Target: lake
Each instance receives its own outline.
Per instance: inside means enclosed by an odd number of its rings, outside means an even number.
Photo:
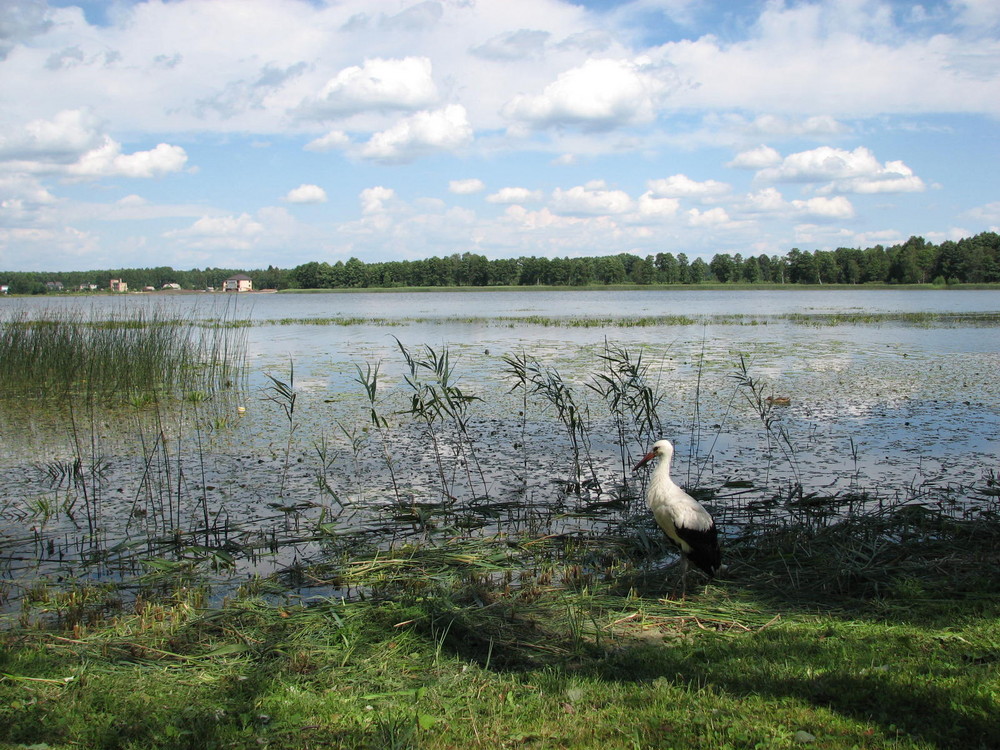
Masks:
[[[307,531],[323,524],[351,542],[384,543],[427,531],[422,508],[443,526],[480,534],[609,528],[640,513],[641,476],[629,470],[654,437],[670,437],[678,448],[673,471],[683,485],[705,492],[734,535],[750,507],[800,484],[804,493],[966,503],[994,475],[1000,442],[1000,294],[992,291],[916,290],[835,290],[728,291],[685,289],[626,291],[545,291],[287,294],[168,294],[0,299],[0,318],[71,311],[92,318],[150,309],[181,319],[244,321],[249,382],[233,403],[181,404],[151,417],[130,411],[77,415],[77,425],[27,404],[7,405],[0,455],[0,507],[8,577],[55,576],[99,549],[103,563],[90,569],[96,577],[131,573],[106,561],[165,555],[163,539],[189,534],[203,550],[227,550],[239,575],[266,574],[325,552]],[[642,367],[643,381],[659,396],[654,435],[598,392],[624,357]],[[452,387],[465,398],[459,411],[430,413],[425,389],[446,352]],[[377,424],[358,378],[378,365]],[[535,392],[518,389],[510,359],[535,366]],[[294,411],[285,411],[271,377],[295,389]],[[571,429],[559,416],[569,398],[581,423]],[[75,482],[61,472],[77,458],[89,469]],[[616,500],[626,509],[603,515],[581,511]],[[412,408],[417,393],[423,393],[423,412]]]

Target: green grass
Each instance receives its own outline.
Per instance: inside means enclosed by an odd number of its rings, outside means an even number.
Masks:
[[[726,579],[692,587],[686,599],[669,597],[675,572],[654,569],[640,543],[628,538],[583,544],[564,539],[461,541],[352,555],[307,571],[316,578],[365,588],[365,599],[260,598],[261,589],[280,590],[273,583],[259,582],[222,606],[208,607],[199,591],[181,588],[166,598],[142,598],[118,615],[87,618],[83,605],[57,629],[23,625],[3,633],[0,647],[0,743],[58,748],[319,747],[368,748],[659,748],[795,748],[994,748],[1000,735],[1000,585],[994,576],[1000,525],[994,513],[963,522],[899,511],[821,526],[800,523],[730,542]]]

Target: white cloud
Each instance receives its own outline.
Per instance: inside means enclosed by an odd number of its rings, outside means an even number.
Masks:
[[[290,203],[301,204],[306,204],[325,203],[327,200],[327,195],[324,189],[314,184],[303,184],[292,190],[285,196],[284,200]]]
[[[886,163],[884,167],[869,175],[836,181],[827,191],[849,192],[862,194],[920,192],[924,191],[926,187],[922,179],[913,174],[912,170],[901,161],[891,161]]]
[[[468,195],[477,193],[485,190],[485,185],[482,180],[475,178],[468,178],[470,179],[455,180],[449,181],[449,191],[454,194],[463,195]]]
[[[847,219],[854,217],[854,208],[848,199],[843,196],[837,196],[830,198],[820,196],[804,200],[794,200],[790,203],[797,211],[814,217],[828,219]]]
[[[751,213],[773,213],[788,210],[788,205],[784,200],[780,192],[773,187],[769,187],[747,195],[741,207],[745,211]]]
[[[817,182],[866,176],[878,172],[882,167],[870,150],[864,147],[858,147],[851,152],[827,146],[823,146],[815,149],[791,154],[785,157],[780,164],[761,170],[756,177],[763,181],[786,182]]]
[[[654,217],[666,218],[675,216],[679,208],[679,201],[675,198],[664,198],[654,196],[652,192],[647,192],[640,196],[638,203],[638,211],[641,217],[648,218],[656,218]]]
[[[694,227],[709,227],[727,224],[731,220],[728,214],[722,207],[716,207],[705,211],[701,211],[695,208],[689,210],[686,215],[689,224]]]
[[[359,196],[361,203],[363,214],[370,214],[381,213],[386,210],[386,203],[395,198],[395,191],[391,189],[380,186],[376,186],[362,191]]]
[[[733,160],[729,162],[726,166],[734,168],[755,169],[761,169],[775,166],[781,163],[782,157],[778,151],[766,145],[762,145],[755,148],[740,152]]]
[[[320,152],[324,152],[346,147],[350,145],[350,139],[348,135],[340,130],[332,130],[325,135],[310,141],[304,148],[309,151]]]
[[[521,204],[529,202],[536,202],[541,200],[543,197],[541,190],[532,190],[522,187],[505,187],[486,197],[486,201],[491,203],[510,204]]]
[[[889,192],[917,192],[926,189],[923,182],[903,161],[890,161],[883,166],[869,149],[860,146],[851,151],[825,146],[811,150],[790,154],[775,166],[762,169],[754,179],[765,182],[830,182],[820,192],[884,193]]]
[[[19,132],[9,136],[0,132],[0,160],[25,161],[35,161],[58,164],[68,163],[77,160],[82,153],[99,147],[103,140],[98,119],[84,109],[60,111],[52,120],[38,119],[28,122]]]
[[[650,70],[645,62],[605,59],[591,59],[579,66],[561,74],[538,95],[516,95],[504,106],[502,112],[507,117],[540,128],[562,125],[579,125],[589,129],[606,130],[630,124],[650,122],[655,116],[659,102],[669,85]]]
[[[551,209],[558,214],[579,215],[614,214],[621,214],[634,209],[634,203],[628,194],[620,190],[609,190],[602,181],[595,181],[582,186],[576,186],[567,190],[557,188],[552,192]]]
[[[77,162],[67,168],[67,174],[77,177],[90,178],[110,176],[119,176],[135,178],[148,178],[182,170],[187,161],[187,154],[183,148],[163,143],[159,144],[152,150],[123,154],[121,150],[121,145],[109,137],[105,137],[104,145],[85,154]]]
[[[361,155],[365,158],[383,162],[398,163],[406,162],[426,153],[453,150],[472,142],[473,130],[463,105],[453,104],[439,110],[421,112],[400,121],[388,129],[375,134],[362,148]]]
[[[659,197],[674,198],[703,198],[722,195],[730,192],[731,186],[726,183],[713,180],[708,180],[701,182],[695,181],[682,174],[676,174],[667,178],[648,180],[647,186],[653,194]]]
[[[378,110],[417,110],[427,108],[438,101],[439,96],[432,74],[432,65],[430,59],[425,57],[406,57],[401,59],[374,58],[365,60],[362,66],[352,66],[339,71],[335,77],[328,81],[315,99],[306,105],[307,111],[318,116],[344,116],[371,109]]]

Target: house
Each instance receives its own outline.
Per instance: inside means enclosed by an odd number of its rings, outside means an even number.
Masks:
[[[9,285],[5,284],[1,285],[0,286],[0,294],[7,294],[9,290]]]
[[[50,281],[45,283],[46,290],[51,292],[54,291],[63,291],[64,287],[63,283],[59,281]]]
[[[110,282],[110,290],[113,292],[123,292],[123,293],[128,291],[128,286],[126,282],[120,279],[112,279]]]
[[[149,285],[145,286],[144,286],[142,291],[147,292],[151,292],[156,291],[154,286]]]
[[[79,285],[79,291],[93,291],[98,289],[98,285],[91,283],[89,284],[83,284]]]
[[[222,289],[227,292],[232,291],[241,292],[252,291],[252,281],[249,276],[242,274],[238,274],[225,280],[223,283]]]
[[[181,288],[180,284],[176,283],[164,283],[161,288],[164,290],[180,290]]]

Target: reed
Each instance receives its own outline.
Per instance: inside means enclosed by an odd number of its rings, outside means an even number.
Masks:
[[[488,498],[489,488],[469,430],[469,406],[481,398],[461,390],[451,363],[450,350],[446,347],[439,352],[425,344],[423,356],[412,354],[397,337],[396,342],[409,369],[404,379],[410,390],[410,407],[405,411],[423,424],[433,444],[443,494],[447,500],[455,501],[451,481],[446,477],[442,438],[435,426],[446,421],[454,430],[451,445],[460,465],[464,468],[470,491],[474,485],[472,471],[476,470],[482,489],[481,497]]]
[[[104,402],[127,403],[133,400],[148,401],[162,394],[178,395],[195,391],[213,393],[241,384],[245,375],[245,331],[228,327],[205,327],[194,320],[175,320],[155,311],[136,310],[103,318],[76,313],[52,312],[33,318],[21,312],[0,321],[0,398],[15,399],[26,397],[44,398],[93,399]]]
[[[504,357],[503,360],[507,366],[506,375],[514,382],[510,392],[520,389],[528,394],[540,397],[554,407],[571,443],[573,456],[573,479],[570,484],[570,490],[579,495],[584,488],[600,489],[600,485],[590,452],[590,443],[588,431],[589,411],[577,402],[573,390],[556,368],[540,363],[535,357],[522,353]],[[583,479],[585,461],[590,474],[587,480]]]
[[[604,352],[598,355],[604,366],[604,371],[595,374],[587,386],[600,395],[608,405],[615,427],[620,456],[623,485],[627,484],[636,455],[629,447],[636,447],[638,455],[642,455],[646,448],[662,436],[664,430],[658,412],[664,396],[651,381],[649,363],[643,359],[643,352],[632,353],[627,348],[609,343],[605,338]]]

